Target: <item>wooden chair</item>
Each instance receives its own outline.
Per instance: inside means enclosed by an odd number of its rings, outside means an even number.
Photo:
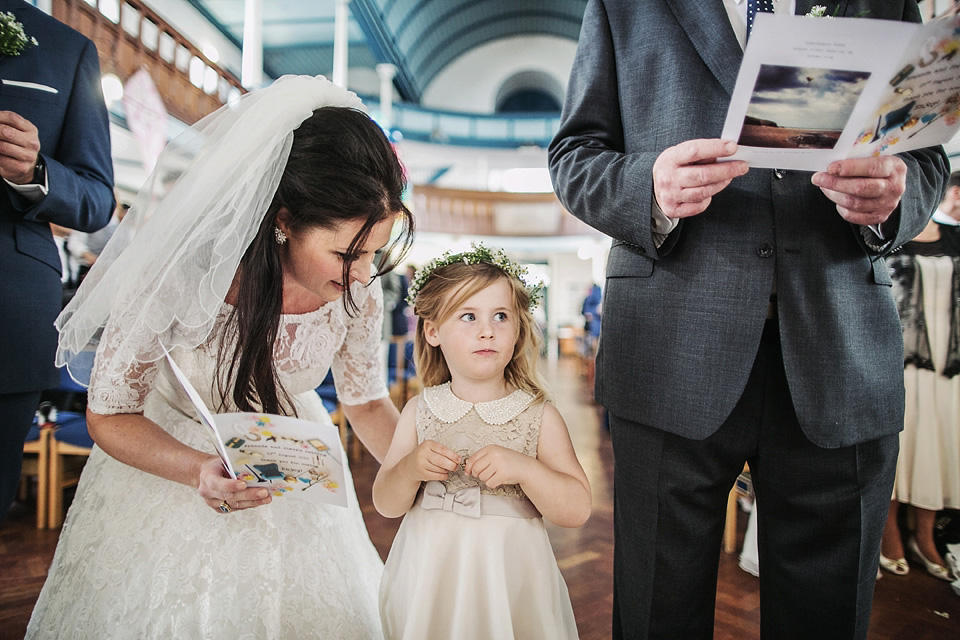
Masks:
[[[83,414],[67,411],[58,412],[55,425],[49,439],[49,493],[47,523],[47,528],[58,528],[64,521],[64,509],[63,490],[77,484],[84,464],[92,449],[93,441],[87,430],[86,420]]]
[[[749,490],[743,486],[741,480],[743,473],[740,478],[738,478],[733,487],[728,494],[725,523],[723,538],[723,550],[727,553],[733,553],[736,549],[737,520],[738,508],[738,495],[747,495]],[[743,472],[749,472],[749,467],[745,463]]]
[[[331,420],[338,429],[340,439],[344,449],[346,449],[349,438],[347,422],[341,407],[339,403],[337,403],[335,410],[330,413]]]
[[[388,371],[388,387],[390,391],[390,396],[395,405],[401,410],[408,400],[420,390],[413,361],[413,342],[405,336],[393,336],[388,347],[387,367]]]
[[[345,448],[351,460],[359,460],[367,449],[365,447],[351,427],[349,421],[341,408],[339,408],[336,420],[344,436],[343,437],[349,440],[349,446]]]
[[[21,497],[25,499],[28,492],[29,482],[32,477],[36,477],[37,489],[36,507],[37,511],[36,522],[37,529],[43,529],[47,527],[49,490],[48,486],[49,478],[49,444],[51,429],[45,426],[40,427],[35,420],[25,440],[23,450],[25,456],[21,473]]]
[[[356,436],[351,436],[348,421],[337,398],[332,373],[328,372],[327,376],[316,390],[334,425],[338,427],[340,440],[345,450],[352,459],[361,454],[362,448]]]

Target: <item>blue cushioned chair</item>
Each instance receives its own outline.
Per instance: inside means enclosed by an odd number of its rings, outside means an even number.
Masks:
[[[328,372],[321,385],[316,388],[316,392],[320,397],[323,404],[328,413],[332,416],[334,412],[338,409],[338,403],[333,379],[332,372]]]
[[[44,399],[51,401],[56,407],[58,411],[81,411],[85,409],[86,403],[86,395],[87,391],[85,387],[72,379],[66,367],[61,367],[59,371],[60,377],[60,381],[57,387],[44,392]]]

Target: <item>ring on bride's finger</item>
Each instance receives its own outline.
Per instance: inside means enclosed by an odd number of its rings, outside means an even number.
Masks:
[[[232,510],[230,506],[226,500],[224,500],[217,506],[218,510],[222,513],[228,513]]]

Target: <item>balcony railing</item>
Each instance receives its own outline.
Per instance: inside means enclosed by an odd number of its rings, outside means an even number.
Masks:
[[[204,53],[156,14],[141,0],[52,0],[53,16],[87,36],[96,43],[103,73],[115,73],[123,82],[141,68],[146,67],[171,115],[189,125],[226,103],[232,94],[244,91],[238,79],[207,58]],[[471,114],[429,109],[414,105],[398,103],[393,106],[394,122],[392,129],[411,140],[463,146],[511,148],[548,145],[559,124],[559,115],[554,113],[498,115]],[[378,99],[367,97],[364,101],[378,112]]]
[[[461,146],[515,148],[525,146],[547,147],[558,127],[560,118],[557,113],[501,114],[472,114],[431,109],[404,103],[394,103],[392,130],[400,132],[404,139]],[[370,106],[375,117],[379,111],[379,99],[365,96],[364,103]]]
[[[102,73],[114,73],[123,81],[145,66],[160,93],[169,114],[190,125],[220,107],[234,94],[244,91],[238,79],[207,58],[197,47],[168,24],[140,0],[52,0],[52,12],[54,17],[90,38],[97,45]]]
[[[418,231],[441,233],[498,236],[561,236],[602,235],[573,216],[562,207],[554,194],[528,194],[450,189],[428,186],[414,186],[412,210],[416,216]]]

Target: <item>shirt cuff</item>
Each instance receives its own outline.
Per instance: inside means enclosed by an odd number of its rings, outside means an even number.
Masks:
[[[4,178],[4,181],[15,191],[21,196],[27,200],[33,205],[45,198],[48,193],[47,175],[44,174],[44,184],[37,184],[31,183],[22,185],[13,183]]]
[[[679,220],[677,219],[668,218],[663,212],[656,201],[655,197],[651,197],[651,224],[652,236],[655,246],[658,248],[663,245],[668,235],[677,227]]]

